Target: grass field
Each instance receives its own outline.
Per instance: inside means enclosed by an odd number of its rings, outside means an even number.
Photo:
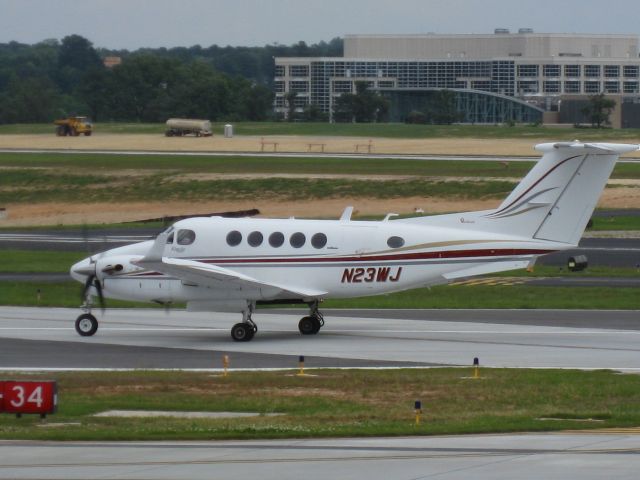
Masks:
[[[500,125],[414,125],[394,123],[388,124],[331,124],[327,122],[316,123],[254,122],[239,122],[234,124],[235,135],[302,135],[325,136],[352,136],[388,138],[494,138],[498,139],[515,138],[545,138],[551,140],[557,139],[578,138],[582,140],[591,140],[626,141],[637,142],[640,137],[640,129],[596,129],[586,128],[531,126],[522,125],[511,127]],[[162,134],[165,130],[165,124],[127,123],[99,123],[95,124],[95,132],[110,133]],[[21,124],[17,125],[0,125],[0,134],[33,134],[54,133],[54,124]],[[225,122],[213,122],[212,126],[214,133],[222,133]]]
[[[470,379],[472,369],[442,369],[375,371],[334,370],[313,371],[314,376],[299,377],[289,372],[232,372],[226,377],[201,373],[147,372],[55,373],[59,391],[59,411],[45,421],[32,417],[17,418],[0,416],[0,438],[52,440],[149,440],[369,436],[451,434],[632,427],[640,425],[640,375],[620,375],[612,371],[524,370],[481,369],[481,379]],[[262,416],[239,419],[122,418],[93,417],[97,413],[112,409],[129,410],[258,412]],[[420,426],[415,425],[414,400],[421,400],[424,414]],[[48,424],[59,425],[55,428],[42,428]],[[43,377],[29,374],[29,379]],[[270,413],[283,414],[279,416],[266,416]]]
[[[640,298],[637,288],[589,287],[553,287],[518,285],[484,286],[480,285],[468,286],[447,285],[405,291],[392,294],[360,298],[327,300],[322,304],[322,308],[387,308],[391,309],[412,308],[485,308],[524,309],[607,309],[640,310]],[[72,281],[62,282],[39,282],[14,281],[0,283],[0,305],[11,305],[53,307],[78,307],[81,302],[81,284]],[[107,299],[107,307],[153,307],[153,304],[140,304],[116,301]],[[38,290],[41,296],[38,301]],[[184,305],[176,305],[177,309]]]

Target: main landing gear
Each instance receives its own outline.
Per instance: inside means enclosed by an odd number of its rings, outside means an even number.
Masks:
[[[318,308],[318,301],[315,301],[309,304],[310,310],[310,315],[302,318],[299,322],[298,327],[301,334],[306,335],[314,335],[318,333],[324,324],[324,319],[321,313]]]
[[[231,330],[231,336],[234,341],[241,342],[246,342],[251,340],[254,336],[258,329],[258,328],[251,318],[255,305],[254,303],[249,303],[247,310],[243,310],[243,321],[234,325]]]
[[[231,336],[234,341],[241,342],[251,341],[258,329],[256,324],[251,317],[255,307],[255,303],[248,303],[247,309],[243,311],[243,318],[242,322],[235,324],[231,330]],[[318,308],[319,301],[309,302],[310,314],[302,318],[299,322],[298,326],[299,330],[302,335],[313,335],[318,333],[324,324],[324,319],[322,314]]]

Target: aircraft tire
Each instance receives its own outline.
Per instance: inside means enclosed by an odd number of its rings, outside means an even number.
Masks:
[[[249,341],[254,337],[255,332],[251,325],[244,323],[237,323],[232,327],[231,331],[231,335],[233,340],[239,342]]]
[[[87,313],[79,316],[76,320],[75,324],[75,328],[78,334],[82,336],[93,336],[97,332],[98,328],[98,320],[91,314]]]
[[[302,335],[310,335],[317,334],[320,329],[320,322],[316,317],[312,316],[304,316],[300,321],[298,326],[299,330]]]

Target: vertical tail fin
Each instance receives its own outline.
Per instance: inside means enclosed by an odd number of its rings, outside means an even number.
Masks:
[[[571,143],[553,143],[536,145],[536,149],[543,152],[543,157],[514,190],[496,210],[483,215],[480,228],[495,232],[515,234],[526,237],[572,244],[577,244],[595,208],[601,194],[620,154],[637,150],[639,145],[615,144],[586,144],[575,142]]]
[[[619,156],[624,153],[640,150],[640,145],[599,143],[585,144],[576,141],[571,143],[549,143],[536,145],[536,149],[544,154],[539,161],[496,210],[471,212],[396,220],[408,223],[417,223],[440,227],[457,228],[577,245]]]

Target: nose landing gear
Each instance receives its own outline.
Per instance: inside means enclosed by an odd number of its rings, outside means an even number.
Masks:
[[[78,334],[82,336],[93,336],[97,332],[98,328],[98,322],[95,316],[94,316],[89,312],[80,315],[76,320],[75,324],[75,328]]]

